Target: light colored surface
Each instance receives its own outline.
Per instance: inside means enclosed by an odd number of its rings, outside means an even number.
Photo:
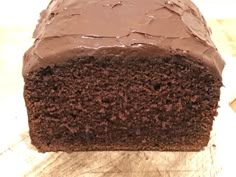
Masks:
[[[13,177],[26,176],[60,177],[64,176],[73,177],[98,177],[102,176],[109,177],[134,177],[138,177],[142,176],[155,177],[161,176],[166,177],[206,177],[223,176],[227,177],[236,176],[234,170],[236,155],[235,151],[236,145],[234,141],[236,134],[236,115],[229,106],[229,102],[236,98],[236,59],[232,57],[236,57],[236,38],[235,34],[236,24],[236,19],[224,19],[218,20],[212,19],[214,15],[206,12],[207,18],[213,32],[213,39],[226,60],[227,64],[224,73],[224,87],[222,91],[219,114],[215,121],[210,143],[205,150],[197,153],[185,152],[81,152],[69,154],[63,153],[51,153],[39,154],[30,143],[28,132],[28,128],[26,111],[22,94],[23,90],[23,80],[21,76],[22,58],[24,52],[32,43],[31,35],[37,20],[39,11],[49,2],[45,0],[38,1],[34,0],[25,0],[21,1],[9,0],[5,6],[1,6],[0,13],[0,101],[0,160],[0,176],[9,176]],[[2,14],[14,1],[15,9],[18,13],[12,13]],[[204,6],[203,0],[198,1],[199,6],[208,9],[206,5]],[[209,0],[208,2],[218,2],[220,1]]]
[[[197,4],[200,9],[203,13],[206,18],[209,19],[219,19],[232,18],[236,18],[235,8],[236,2],[235,0],[191,0],[196,4]]]

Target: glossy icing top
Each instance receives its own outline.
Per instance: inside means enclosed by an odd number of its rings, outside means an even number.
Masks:
[[[200,60],[208,66],[214,74],[220,77],[224,66],[224,62],[219,54],[210,37],[211,32],[198,8],[189,0],[108,0],[52,0],[47,9],[41,12],[41,17],[33,35],[35,39],[34,45],[26,52],[24,57],[23,74],[25,76],[31,71],[54,63],[58,63],[70,59],[75,59],[79,57],[87,56],[116,55],[125,57],[134,56],[169,56],[173,54],[178,54],[188,56]]]

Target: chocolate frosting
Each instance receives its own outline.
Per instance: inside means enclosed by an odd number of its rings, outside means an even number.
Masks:
[[[47,66],[54,63],[59,63],[69,59],[74,59],[85,56],[103,56],[116,55],[124,57],[137,56],[169,56],[173,54],[178,54],[188,56],[200,60],[208,66],[210,70],[220,78],[224,66],[224,62],[218,52],[210,37],[211,32],[199,10],[191,1],[187,0],[97,0],[52,0],[46,10],[41,12],[41,17],[33,35],[35,39],[34,45],[26,52],[24,57],[23,74],[25,77],[31,71]]]

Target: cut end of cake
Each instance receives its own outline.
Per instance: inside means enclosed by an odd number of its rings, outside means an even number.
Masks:
[[[99,150],[150,150],[173,151],[199,151],[208,143],[214,117],[217,113],[218,103],[220,92],[221,82],[218,77],[212,74],[206,66],[198,60],[183,56],[177,55],[167,57],[134,58],[108,57],[91,57],[77,58],[73,60],[68,60],[61,64],[55,64],[30,72],[25,78],[25,89],[24,94],[28,112],[31,139],[33,144],[42,152],[51,151],[64,151],[69,152],[76,151]]]

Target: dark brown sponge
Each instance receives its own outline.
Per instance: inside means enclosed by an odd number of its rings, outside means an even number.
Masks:
[[[24,94],[28,110],[31,141],[41,152],[52,151],[64,151],[68,152],[75,151],[100,150],[153,150],[196,151],[207,145],[212,127],[213,117],[217,115],[216,108],[217,110],[220,91],[221,81],[209,72],[207,68],[200,62],[183,56],[176,55],[166,58],[136,58],[102,57],[98,58],[92,57],[82,58],[78,58],[74,60],[69,60],[65,63],[60,65],[54,64],[29,73],[25,81],[25,90]]]

